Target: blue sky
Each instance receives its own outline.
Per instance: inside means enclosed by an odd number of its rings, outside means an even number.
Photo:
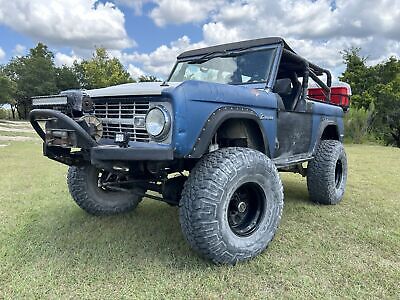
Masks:
[[[179,53],[188,49],[247,39],[271,36],[283,36],[296,51],[310,60],[332,70],[337,77],[344,69],[340,51],[353,46],[362,47],[362,54],[368,56],[371,64],[379,62],[392,55],[400,56],[400,0],[212,0],[68,0],[0,0],[0,63],[5,63],[14,55],[22,55],[39,41],[46,43],[55,54],[55,63],[70,65],[75,59],[80,60],[89,57],[96,46],[105,46],[111,55],[119,58],[134,77],[143,74],[151,74],[161,77],[165,77]]]
[[[190,37],[192,41],[197,42],[202,40],[202,29],[200,24],[187,23],[185,24],[169,24],[168,26],[162,27],[157,26],[151,18],[146,13],[156,6],[153,4],[148,4],[143,7],[143,15],[137,15],[125,6],[121,6],[121,10],[125,11],[126,21],[126,28],[129,36],[134,37],[137,43],[137,50],[141,52],[149,52],[153,51],[162,44],[168,44],[172,41],[176,40],[185,35]]]
[[[146,3],[143,7],[143,12],[139,15],[134,12],[131,7],[124,5],[117,6],[125,14],[125,27],[129,36],[134,38],[137,43],[137,46],[130,48],[142,52],[149,52],[153,51],[162,44],[167,44],[170,42],[178,39],[184,35],[189,36],[195,41],[200,41],[202,37],[201,26],[197,24],[190,23],[186,24],[172,24],[163,27],[157,26],[151,18],[145,14],[156,6],[152,3]],[[7,26],[0,23],[0,46],[7,53],[2,62],[3,62],[15,55],[15,46],[18,44],[25,46],[27,49],[35,46],[40,40],[20,33]],[[54,45],[50,44],[51,47],[60,51],[68,52],[72,50],[68,45]]]

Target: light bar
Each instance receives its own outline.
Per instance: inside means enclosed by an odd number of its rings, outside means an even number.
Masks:
[[[43,106],[62,105],[66,105],[67,103],[67,96],[63,96],[59,95],[61,96],[48,96],[32,98],[32,105],[35,106]]]

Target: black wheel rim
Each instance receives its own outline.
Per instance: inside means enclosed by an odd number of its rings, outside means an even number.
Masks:
[[[265,195],[261,187],[255,183],[246,183],[241,186],[235,191],[230,200],[227,213],[229,226],[233,233],[242,237],[248,236],[257,230],[265,211]]]
[[[343,176],[343,166],[341,160],[338,160],[336,164],[335,171],[335,180],[336,188],[339,188],[341,184]]]

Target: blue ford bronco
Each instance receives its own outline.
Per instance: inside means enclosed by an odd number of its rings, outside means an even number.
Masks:
[[[134,210],[143,198],[159,200],[178,207],[181,227],[184,236],[192,248],[204,257],[218,264],[233,264],[256,256],[266,248],[276,233],[282,214],[284,199],[283,188],[278,172],[294,172],[306,176],[310,201],[322,204],[336,204],[343,199],[347,175],[347,160],[342,142],[344,135],[343,117],[347,107],[334,104],[331,100],[331,72],[306,60],[295,53],[282,38],[273,37],[232,43],[188,51],[179,55],[170,75],[165,82],[133,83],[92,90],[68,90],[57,95],[32,98],[30,122],[43,141],[43,154],[49,158],[69,166],[67,181],[71,197],[85,211],[94,215],[115,214]],[[323,100],[311,97],[308,91],[311,81],[325,95]]]

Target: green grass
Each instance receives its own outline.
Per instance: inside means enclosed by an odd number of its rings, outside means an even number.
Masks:
[[[33,132],[32,133],[26,132],[22,132],[8,131],[4,131],[0,129],[0,136],[10,136],[14,137],[17,136],[28,137],[32,137],[39,138],[37,134]]]
[[[178,210],[163,203],[146,200],[133,213],[111,217],[95,217],[87,215],[71,201],[65,182],[66,167],[42,157],[40,142],[14,142],[0,149],[0,298],[203,298],[345,298],[399,298],[400,271],[400,149],[377,146],[346,146],[350,165],[348,187],[344,201],[336,206],[320,206],[309,203],[305,180],[298,175],[282,174],[285,190],[285,207],[279,231],[269,248],[256,259],[233,267],[212,265],[192,252],[183,238],[178,220]]]

